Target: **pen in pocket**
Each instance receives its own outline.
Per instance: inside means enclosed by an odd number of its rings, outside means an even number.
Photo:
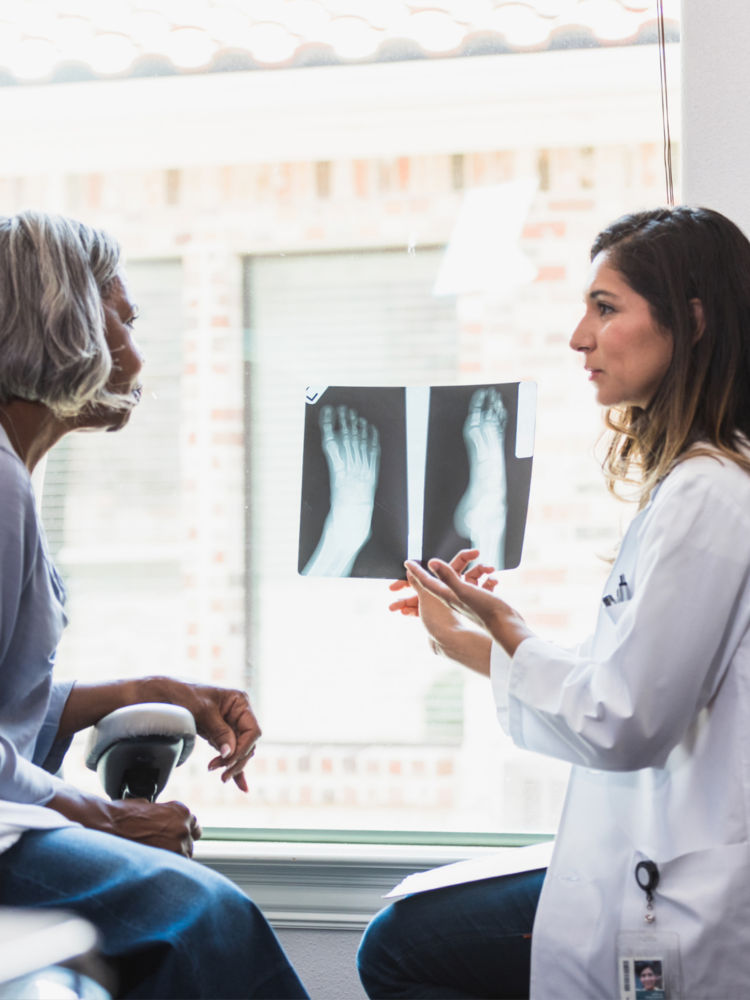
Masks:
[[[624,574],[620,574],[619,578],[619,582],[616,589],[616,596],[609,594],[605,595],[602,600],[605,607],[610,607],[615,604],[627,601],[631,599],[631,593]]]

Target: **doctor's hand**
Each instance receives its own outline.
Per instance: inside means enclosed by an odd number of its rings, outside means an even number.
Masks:
[[[406,615],[420,617],[428,633],[432,652],[453,659],[482,673],[489,673],[489,643],[483,633],[468,625],[465,618],[427,590],[413,577],[409,580],[398,580],[389,586],[390,591],[397,591],[411,586],[416,593],[389,604],[389,610]],[[467,569],[479,554],[478,549],[466,549],[460,551],[451,561],[450,565],[470,585],[492,591],[497,583],[496,579],[488,575],[494,571],[492,567],[479,564]]]
[[[440,602],[454,613],[462,616],[481,628],[511,656],[523,640],[534,635],[517,612],[500,598],[492,593],[493,587],[467,582],[456,570],[454,566],[438,559],[431,559],[428,564],[430,573],[415,562],[407,560],[406,567],[407,579],[422,597],[429,595]]]

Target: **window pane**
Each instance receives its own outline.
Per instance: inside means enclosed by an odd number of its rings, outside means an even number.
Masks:
[[[182,508],[183,466],[180,453],[182,382],[182,273],[179,261],[133,261],[128,276],[133,296],[144,316],[136,336],[146,357],[146,400],[132,424],[117,434],[80,433],[67,436],[49,455],[45,474],[42,511],[52,555],[65,579],[68,596],[67,612],[71,622],[63,641],[63,667],[69,665],[72,675],[89,681],[101,676],[130,676],[159,671],[180,671],[184,654],[185,618],[181,593],[185,547]]]
[[[210,754],[202,746],[173,779],[170,793],[192,804],[206,826],[510,831],[553,829],[565,783],[565,767],[515,750],[499,730],[487,682],[430,653],[419,623],[387,612],[392,595],[383,581],[300,578],[297,563],[304,388],[308,385],[468,384],[533,379],[539,386],[536,450],[522,566],[501,576],[500,589],[541,635],[572,645],[592,629],[600,588],[620,528],[631,512],[607,499],[593,450],[601,422],[568,338],[579,316],[590,240],[600,226],[622,212],[664,201],[657,51],[645,20],[620,4],[629,36],[582,25],[528,42],[497,41],[501,4],[494,4],[486,56],[459,55],[364,63],[261,69],[248,54],[241,72],[190,72],[148,77],[155,64],[137,60],[120,78],[3,88],[10,114],[0,191],[5,213],[29,206],[65,212],[112,231],[124,244],[131,292],[141,311],[137,334],[146,356],[144,400],[123,433],[69,436],[48,459],[43,507],[51,548],[68,585],[70,625],[59,653],[59,675],[86,678],[164,672],[249,688],[265,734],[250,768],[248,798],[204,772]],[[27,133],[29,117],[51,141],[60,133],[57,157],[42,156]],[[76,744],[67,765],[70,778],[96,789]],[[562,48],[561,39],[575,37],[594,48]]]

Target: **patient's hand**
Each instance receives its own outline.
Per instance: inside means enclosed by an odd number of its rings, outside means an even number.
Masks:
[[[47,807],[56,811],[87,828],[94,829],[140,843],[168,850],[188,857],[192,857],[194,841],[201,837],[201,829],[196,818],[184,804],[176,801],[164,803],[151,803],[143,799],[131,799],[108,802],[96,796],[82,792],[72,786],[63,788],[47,803]]]
[[[161,803],[153,803],[138,799],[129,799],[111,803],[112,825],[111,832],[118,836],[144,844],[165,849],[192,858],[194,842],[201,837],[201,829],[196,818],[183,803],[176,801]]]
[[[379,473],[380,451],[379,435],[376,428],[350,408],[323,406],[320,411],[321,445],[328,467],[331,503],[319,542],[314,553],[302,571],[303,575],[336,576],[348,576],[361,549],[370,537],[372,517]]]
[[[208,764],[209,770],[221,770],[221,781],[226,782],[232,780],[242,792],[248,791],[244,769],[254,752],[262,732],[253,711],[247,693],[241,690],[198,684],[164,676],[145,679],[144,700],[159,701],[182,706],[191,712],[195,720],[197,733],[219,752]]]

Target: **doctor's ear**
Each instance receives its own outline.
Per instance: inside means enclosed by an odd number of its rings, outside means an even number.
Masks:
[[[697,298],[694,298],[689,301],[689,306],[691,311],[693,324],[693,334],[692,343],[695,344],[702,336],[705,331],[705,317],[703,307],[701,300]]]

